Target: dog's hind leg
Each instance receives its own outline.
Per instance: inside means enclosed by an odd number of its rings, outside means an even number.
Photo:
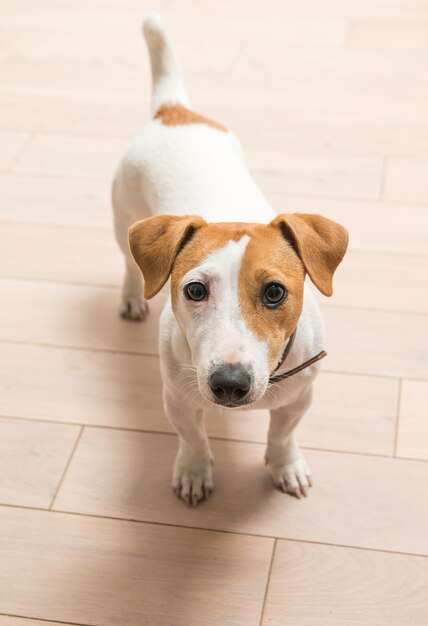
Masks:
[[[114,212],[114,225],[116,238],[125,260],[125,276],[123,282],[120,309],[121,318],[136,321],[144,320],[149,310],[148,304],[143,296],[143,280],[142,275],[131,254],[128,239],[128,229],[137,219],[132,207],[135,203],[139,206],[138,217],[142,218],[149,217],[151,213],[141,197],[137,203],[131,195],[133,187],[127,184],[126,177],[126,163],[122,163],[113,185],[112,196],[112,201]]]

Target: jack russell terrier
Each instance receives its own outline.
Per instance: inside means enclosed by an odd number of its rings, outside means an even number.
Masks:
[[[305,280],[306,273],[322,294],[331,296],[333,274],[346,252],[348,233],[341,225],[317,214],[276,214],[250,175],[245,164],[242,148],[234,134],[217,122],[192,111],[167,30],[157,13],[147,17],[142,27],[149,49],[153,83],[152,118],[135,138],[118,167],[112,190],[116,237],[127,262],[120,315],[129,320],[143,320],[148,313],[148,301],[171,279],[170,296],[160,318],[160,357],[164,410],[179,435],[179,448],[173,469],[172,486],[177,496],[193,507],[211,494],[213,487],[212,467],[213,459],[204,424],[204,410],[217,407],[269,409],[271,417],[265,458],[277,487],[298,497],[306,496],[311,483],[310,472],[295,439],[293,430],[311,403],[312,383],[319,370],[318,360],[325,355],[322,317],[315,298]]]

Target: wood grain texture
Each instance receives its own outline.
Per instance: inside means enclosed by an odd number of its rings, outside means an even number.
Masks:
[[[179,525],[385,550],[428,554],[428,513],[425,500],[420,494],[427,467],[425,462],[412,461],[327,452],[304,451],[314,477],[314,486],[307,499],[298,500],[275,489],[263,463],[264,445],[221,441],[211,442],[215,458],[215,495],[197,509],[189,509],[172,494],[170,485],[172,465],[177,449],[177,441],[175,436],[88,428],[84,433],[56,500],[55,509],[95,515],[103,515],[163,523],[173,522]]]
[[[404,21],[392,21],[384,22],[379,20],[377,21],[357,21],[353,22],[350,34],[348,40],[348,45],[360,48],[383,49],[394,50],[398,49],[409,50],[428,50],[428,24],[414,20]]]
[[[428,460],[428,419],[427,415],[428,399],[428,382],[405,380],[402,385],[398,432],[397,443],[397,455],[403,457],[424,459]]]
[[[327,330],[328,368],[333,371],[399,377],[428,378],[428,372],[426,366],[428,355],[428,345],[420,340],[427,335],[428,327],[428,316],[422,315],[351,309],[325,305],[323,309]]]
[[[151,301],[151,312],[144,324],[130,323],[119,317],[120,290],[116,288],[110,288],[17,280],[4,280],[2,294],[9,307],[0,310],[1,339],[24,342],[109,350],[119,350],[140,353],[157,354],[158,317],[165,298],[162,295]]]
[[[421,285],[428,284],[428,256],[422,255],[410,255],[349,250],[334,277],[334,295],[331,300],[321,299],[326,306],[331,302],[336,305],[409,313],[417,313],[428,314],[428,300]]]
[[[202,622],[208,626],[230,623],[245,626],[258,626],[260,618],[273,544],[271,539],[232,536],[227,534],[129,523],[25,510],[2,509],[0,521],[0,560],[4,566],[0,571],[1,589],[0,612],[92,625],[116,626],[120,624],[140,626],[142,622],[157,626],[168,624],[179,626]]]
[[[428,159],[391,158],[388,163],[384,195],[386,201],[422,203],[427,204],[428,200],[427,178],[428,176]]]
[[[65,136],[36,136],[22,152],[12,168],[13,172],[32,174],[46,174],[60,176],[72,176],[109,178],[113,176],[114,170],[127,146],[127,142],[109,138],[73,137]]]
[[[428,612],[428,600],[425,591],[428,584],[427,558],[304,543],[295,543],[288,541],[278,541],[275,553],[262,626],[380,626],[401,626],[408,624],[424,626]]]
[[[21,132],[0,132],[0,170],[7,171],[19,155],[28,140],[29,135]]]
[[[376,200],[379,196],[383,163],[381,159],[374,157],[340,155],[292,153],[276,150],[259,148],[255,150],[250,148],[246,150],[248,164],[257,182],[268,192],[280,192],[294,194],[304,193],[310,195],[336,197],[347,197],[351,196]]]
[[[120,286],[125,272],[123,256],[120,252],[111,231],[71,227],[38,225],[30,225],[15,223],[0,223],[0,233],[3,243],[0,249],[0,275],[11,277],[106,286]]]
[[[350,232],[349,250],[384,252],[413,255],[426,255],[427,247],[428,217],[427,205],[413,205],[404,203],[400,204],[373,202],[366,202],[344,199],[308,197],[285,194],[275,194],[269,193],[268,197],[273,206],[278,213],[287,212],[319,213],[344,225]],[[411,223],[418,224],[418,228],[409,228]],[[399,263],[400,255],[397,260]]]
[[[157,357],[63,349],[14,344],[0,344],[0,377],[1,411],[3,415],[68,423],[143,429],[169,432],[171,428],[163,413],[161,405],[161,382]]]
[[[5,221],[28,224],[45,224],[79,226],[112,229],[112,212],[110,208],[110,181],[95,179],[42,177],[21,175],[0,174],[0,193],[3,200],[0,204],[0,218]]]
[[[68,425],[52,424],[0,418],[0,503],[5,504],[42,507],[47,508],[51,502],[66,466],[80,431],[78,427]]]

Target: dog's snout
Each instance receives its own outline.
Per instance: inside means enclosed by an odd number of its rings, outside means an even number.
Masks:
[[[248,395],[251,385],[251,377],[247,370],[240,364],[224,364],[216,368],[210,378],[210,387],[213,394],[220,403],[226,405],[237,405]]]

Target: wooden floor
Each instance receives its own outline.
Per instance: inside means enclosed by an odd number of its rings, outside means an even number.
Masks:
[[[422,626],[428,625],[428,235],[428,7],[426,0],[263,0],[3,0],[0,11],[0,283],[0,626],[96,625],[107,626]],[[162,412],[157,350],[158,315],[164,296],[158,298],[145,325],[123,322],[117,315],[122,262],[113,239],[109,191],[112,172],[125,146],[149,113],[150,77],[139,25],[146,10],[162,10],[173,32],[194,108],[234,128],[245,146],[251,171],[278,211],[320,212],[347,225],[351,236],[349,253],[337,274],[334,298],[321,300],[328,328],[327,357],[317,383],[315,403],[297,431],[315,477],[309,499],[300,502],[275,490],[262,463],[267,420],[265,413],[227,414],[208,420],[216,462],[216,496],[196,510],[189,510],[170,493],[170,471],[178,442]]]

